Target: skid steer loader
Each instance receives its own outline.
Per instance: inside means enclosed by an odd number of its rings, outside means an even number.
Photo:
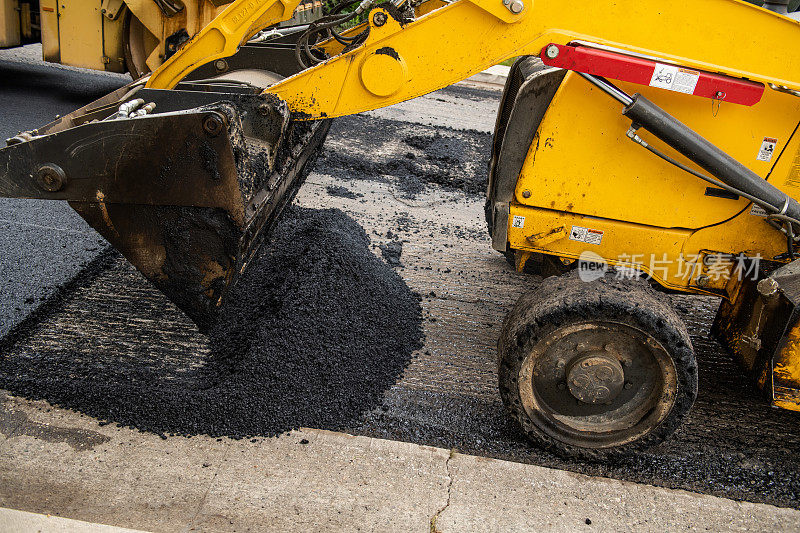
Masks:
[[[16,135],[0,153],[0,191],[4,196],[65,200],[202,328],[211,324],[218,306],[305,177],[333,118],[393,104],[449,85],[508,58],[522,55],[512,68],[498,114],[492,154],[486,213],[493,245],[522,270],[529,266],[558,274],[519,299],[505,321],[498,345],[499,390],[508,410],[534,442],[566,455],[605,459],[635,452],[665,439],[688,414],[697,392],[697,365],[686,327],[661,293],[652,289],[718,296],[723,301],[712,330],[754,377],[772,405],[800,411],[800,261],[796,258],[800,236],[800,56],[787,51],[800,42],[800,25],[786,15],[786,2],[771,2],[769,10],[736,0],[696,0],[690,7],[651,0],[571,4],[553,0],[408,0],[345,2],[301,31],[282,36],[273,51],[247,45],[253,36],[292,16],[299,0],[235,0],[153,73],[40,129]]]

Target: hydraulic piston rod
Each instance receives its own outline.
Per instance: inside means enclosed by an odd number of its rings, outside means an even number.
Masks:
[[[624,105],[623,115],[631,119],[635,126],[639,126],[652,134],[727,185],[759,200],[761,205],[770,208],[772,212],[783,215],[796,220],[800,220],[800,204],[746,167],[663,109],[639,94],[630,96],[603,78],[587,74],[580,75]]]

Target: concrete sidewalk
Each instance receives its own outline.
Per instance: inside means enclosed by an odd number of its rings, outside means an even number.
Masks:
[[[800,511],[594,477],[535,466],[460,454],[450,450],[305,428],[289,434],[256,441],[227,441],[218,447],[215,440],[195,439],[199,447],[184,446],[182,456],[175,456],[174,442],[140,434],[132,443],[118,433],[102,446],[103,462],[94,461],[66,445],[44,447],[32,436],[7,439],[0,474],[0,504],[98,523],[154,531],[415,531],[419,532],[629,530],[645,531],[706,530],[797,530],[800,526]],[[58,521],[0,509],[0,531],[115,531],[85,523]],[[35,481],[28,469],[39,468],[36,493],[22,488],[14,480]],[[7,461],[11,453],[17,461]]]

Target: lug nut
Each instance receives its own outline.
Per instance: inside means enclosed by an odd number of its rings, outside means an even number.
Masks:
[[[377,11],[373,17],[373,22],[374,26],[379,27],[383,26],[387,22],[388,18],[385,12],[381,11]]]
[[[223,72],[228,70],[228,64],[226,60],[224,59],[219,59],[215,61],[214,65],[217,71]]]
[[[552,44],[547,47],[545,52],[548,58],[553,59],[557,58],[560,52],[558,46]]]

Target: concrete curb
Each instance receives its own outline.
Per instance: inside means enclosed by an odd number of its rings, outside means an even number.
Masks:
[[[787,531],[800,529],[800,511],[580,474],[532,465],[461,454],[453,450],[314,429],[303,429],[276,437],[249,441],[193,443],[177,460],[174,444],[152,435],[136,435],[127,447],[111,441],[102,466],[92,458],[77,460],[77,451],[65,457],[64,447],[43,448],[54,455],[49,459],[37,450],[38,465],[18,459],[3,466],[0,482],[9,483],[9,477],[32,479],[26,468],[33,468],[41,486],[34,500],[1,499],[4,504],[71,515],[77,518],[154,531],[290,531],[435,531],[439,533],[478,531],[662,531],[695,530],[732,531]],[[49,516],[0,509],[0,531],[65,531],[112,533],[132,531]],[[5,456],[21,458],[36,442],[29,437],[6,440]],[[125,463],[136,465],[136,475],[124,467]],[[59,509],[57,501],[70,502]],[[106,465],[117,465],[111,472]]]

